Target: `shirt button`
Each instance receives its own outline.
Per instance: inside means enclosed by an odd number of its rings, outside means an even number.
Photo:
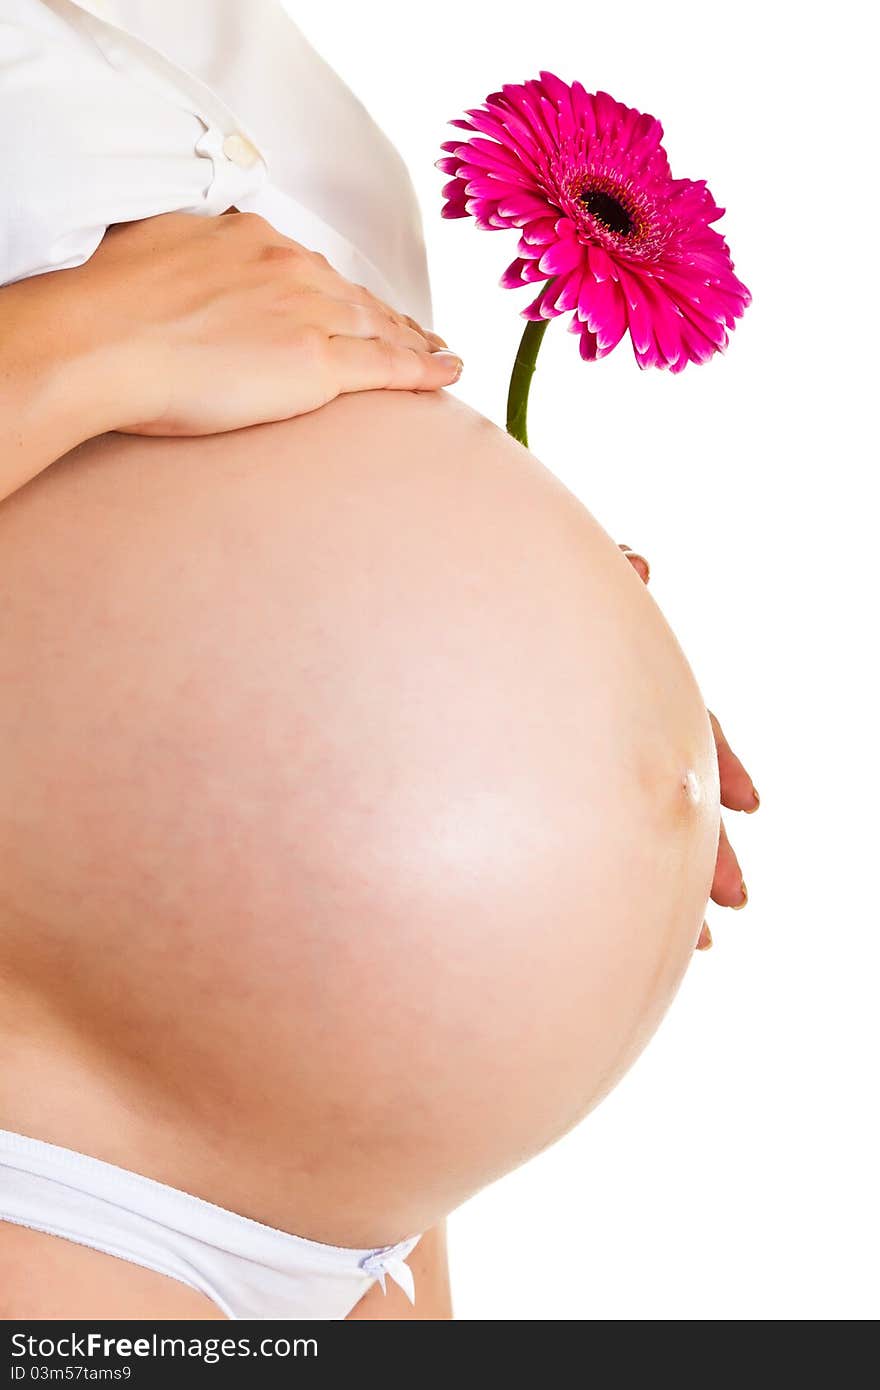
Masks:
[[[240,168],[245,169],[251,168],[260,158],[259,152],[249,140],[239,133],[233,133],[224,139],[222,147],[224,155],[233,163]]]

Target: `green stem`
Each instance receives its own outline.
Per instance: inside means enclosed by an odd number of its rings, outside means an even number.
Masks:
[[[509,385],[506,426],[507,432],[524,445],[528,447],[527,423],[528,398],[539,349],[549,323],[548,319],[527,322],[515,359]]]
[[[509,434],[527,447],[527,416],[529,392],[538,354],[543,337],[549,323],[549,318],[538,321],[528,321],[524,330],[511,373],[508,395],[506,429]]]

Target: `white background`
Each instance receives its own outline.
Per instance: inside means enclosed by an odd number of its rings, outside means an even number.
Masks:
[[[439,219],[441,176],[433,167],[449,120],[499,87],[549,69],[660,117],[674,175],[705,179],[726,213],[719,226],[754,297],[724,357],[676,376],[638,369],[626,341],[604,362],[583,365],[561,319],[545,336],[530,416],[531,445],[615,537],[648,554],[652,590],[686,650],[704,694],[753,776],[763,804],[755,817],[726,813],[727,827],[742,861],[751,901],[743,913],[709,907],[716,947],[696,960],[661,1030],[618,1090],[569,1138],[470,1203],[450,1221],[456,1316],[465,1319],[833,1319],[877,1316],[876,1101],[878,691],[869,665],[876,655],[876,447],[870,396],[877,358],[875,148],[870,47],[856,5],[651,3],[545,5],[487,2],[324,4],[288,0],[298,23],[353,88],[405,157],[422,203],[434,292],[435,325],[467,363],[458,394],[503,426],[508,375],[529,293],[500,290],[497,277],[515,253],[516,235]]]

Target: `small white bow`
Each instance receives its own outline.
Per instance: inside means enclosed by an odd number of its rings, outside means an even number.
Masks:
[[[415,1304],[415,1290],[414,1279],[411,1269],[397,1252],[398,1247],[389,1247],[374,1252],[361,1261],[361,1267],[365,1273],[380,1283],[383,1293],[387,1294],[386,1275],[392,1279],[403,1291],[413,1305]]]

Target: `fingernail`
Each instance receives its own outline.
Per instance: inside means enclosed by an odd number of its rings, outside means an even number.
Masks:
[[[439,359],[443,365],[451,368],[454,366],[458,367],[452,380],[456,381],[460,378],[463,368],[463,360],[454,352],[447,350],[441,350],[431,354],[435,359]]]
[[[760,806],[760,798],[756,789],[753,786],[752,792],[754,799],[754,806],[749,813],[751,813],[755,810]]]
[[[701,930],[696,949],[701,950],[706,950],[711,948],[713,944],[713,938],[708,925],[704,920]]]
[[[734,910],[740,910],[746,906],[748,901],[748,893],[744,879],[741,883],[742,901],[738,904],[733,905]]]

